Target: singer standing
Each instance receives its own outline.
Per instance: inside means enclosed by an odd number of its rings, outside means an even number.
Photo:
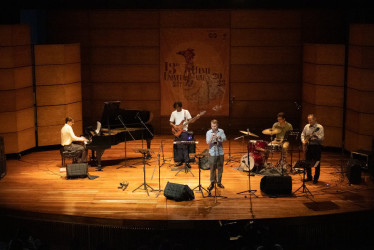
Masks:
[[[222,184],[222,178],[224,158],[224,153],[222,145],[224,140],[226,140],[226,136],[223,130],[218,128],[218,121],[214,119],[211,122],[211,128],[206,134],[206,141],[209,146],[209,153],[210,179],[211,184],[208,188],[209,192],[213,189],[215,181],[217,182],[217,186],[221,188],[225,188]],[[216,174],[216,170],[218,170],[218,175]]]

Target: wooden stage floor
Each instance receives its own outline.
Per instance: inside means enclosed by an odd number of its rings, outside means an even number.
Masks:
[[[260,191],[261,174],[250,177],[251,188],[257,190],[256,194],[258,198],[252,195],[238,193],[249,189],[248,173],[236,170],[246,147],[242,142],[231,140],[230,147],[232,161],[224,166],[223,181],[225,189],[218,189],[218,194],[228,198],[218,197],[216,201],[214,197],[203,197],[201,193],[195,193],[195,200],[178,202],[166,199],[162,192],[157,198],[155,191],[148,196],[143,189],[131,192],[143,183],[143,166],[140,154],[133,151],[141,147],[141,141],[127,142],[127,162],[124,161],[124,143],[119,144],[106,151],[103,156],[103,172],[96,172],[94,167],[89,167],[89,173],[100,177],[93,180],[87,179],[66,179],[66,173],[60,172],[61,160],[58,150],[35,152],[25,155],[19,160],[11,159],[7,161],[7,174],[0,182],[0,209],[4,211],[15,211],[26,214],[41,214],[45,217],[55,220],[80,220],[86,222],[120,225],[127,220],[161,221],[216,220],[266,219],[314,216],[364,211],[374,209],[374,186],[369,176],[363,173],[361,185],[349,185],[347,178],[340,173],[342,164],[346,165],[346,161],[339,152],[323,152],[320,181],[317,185],[310,182],[306,184],[313,196],[300,191],[292,195],[275,197]],[[197,163],[191,163],[193,176],[189,173],[172,171],[173,160],[172,143],[174,139],[170,136],[156,136],[152,142],[153,157],[146,166],[146,183],[157,190],[159,186],[157,158],[161,142],[163,143],[165,163],[160,168],[160,185],[163,190],[167,182],[186,184],[192,189],[200,183]],[[290,174],[292,178],[292,191],[297,190],[302,184],[302,174]],[[201,183],[205,189],[209,184],[209,171],[201,170]],[[205,138],[198,136],[197,153],[201,153],[206,147]],[[117,186],[124,181],[128,181],[129,185],[124,191]],[[229,143],[225,141],[224,148],[226,153],[225,164],[229,151]],[[279,153],[274,153],[273,162],[279,161]],[[293,163],[297,161],[298,157],[297,153],[293,153]]]

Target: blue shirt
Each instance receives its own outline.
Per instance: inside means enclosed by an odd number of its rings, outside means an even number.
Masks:
[[[223,147],[222,146],[222,142],[226,140],[226,137],[224,132],[222,129],[218,129],[217,136],[220,137],[217,141],[216,143],[212,141],[211,143],[210,141],[212,137],[213,131],[211,128],[206,134],[206,141],[209,146],[209,152],[211,156],[215,156],[224,155]]]

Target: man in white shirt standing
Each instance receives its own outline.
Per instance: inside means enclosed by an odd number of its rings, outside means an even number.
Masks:
[[[223,129],[218,128],[218,121],[214,119],[211,122],[211,128],[206,134],[206,141],[209,146],[209,150],[210,158],[209,156],[210,176],[210,180],[211,184],[208,188],[209,193],[213,189],[215,182],[219,188],[224,188],[223,184],[221,183],[223,170],[224,154],[222,142],[226,140],[226,136]],[[218,175],[217,177],[216,170],[218,170]]]
[[[73,141],[83,141],[81,142],[89,141],[84,137],[77,137],[74,133],[72,127],[74,123],[74,119],[70,117],[66,117],[65,120],[65,124],[61,130],[61,144],[64,148],[65,151],[69,151],[80,152],[81,157],[78,162],[86,162],[87,154],[87,152],[83,145],[74,144]]]
[[[316,162],[321,160],[322,143],[324,139],[324,130],[323,126],[317,123],[316,115],[310,113],[307,118],[308,119],[308,123],[304,128],[301,135],[301,140],[303,144],[303,148],[305,148],[305,157],[307,161]],[[311,167],[306,168],[307,176],[306,181],[313,181],[314,185],[318,183],[320,172],[320,163],[318,163],[315,169],[314,179],[312,178]]]
[[[192,118],[190,113],[188,110],[182,109],[182,104],[179,100],[173,104],[173,106],[176,110],[172,112],[169,120],[173,130],[182,133],[178,136],[176,136],[175,140],[178,141],[188,141],[188,125],[184,126],[180,126],[185,122],[186,122]],[[186,166],[186,167],[191,168],[189,164],[189,157],[188,144],[177,144],[177,159],[178,159],[182,160],[175,166],[181,166],[184,162]]]

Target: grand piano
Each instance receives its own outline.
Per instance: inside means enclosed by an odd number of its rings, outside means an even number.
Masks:
[[[101,131],[97,134],[91,127],[85,128],[85,134],[89,141],[86,145],[86,149],[92,150],[93,159],[96,151],[97,166],[97,170],[101,171],[101,157],[105,150],[111,148],[112,145],[116,145],[120,143],[135,140],[144,140],[147,144],[147,149],[150,149],[151,141],[153,138],[153,127],[149,123],[152,119],[152,113],[144,110],[129,110],[120,108],[120,101],[111,101],[109,102],[104,102],[104,108],[101,119]]]

